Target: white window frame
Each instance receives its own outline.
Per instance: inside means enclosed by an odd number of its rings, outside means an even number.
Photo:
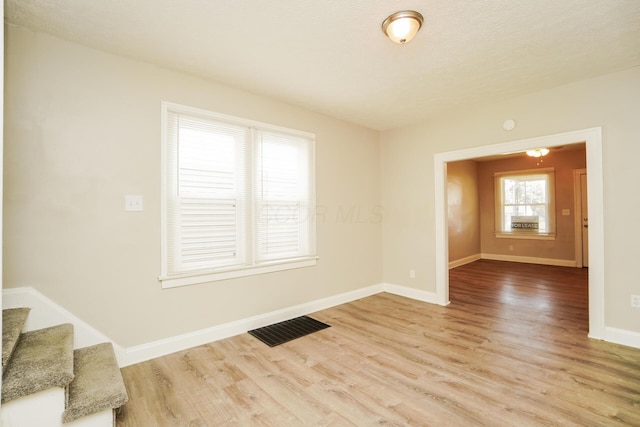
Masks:
[[[161,105],[161,169],[161,272],[159,279],[163,288],[170,288],[305,267],[313,266],[317,264],[315,226],[315,135],[309,133],[236,117],[220,114],[205,110],[163,101]],[[175,206],[180,204],[177,194],[177,155],[172,154],[170,150],[177,150],[176,141],[170,136],[169,125],[169,116],[175,113],[247,128],[246,144],[244,152],[244,174],[239,185],[244,186],[246,206],[238,206],[236,220],[243,222],[239,226],[237,247],[240,252],[232,264],[207,267],[185,271],[181,269],[174,249],[179,243],[172,244],[180,233],[169,228],[176,222]],[[260,256],[258,248],[257,223],[263,197],[260,192],[260,184],[263,178],[259,176],[260,143],[258,139],[262,133],[271,133],[296,141],[303,141],[308,148],[302,149],[306,163],[301,169],[307,171],[304,184],[308,202],[304,203],[307,221],[299,223],[301,247],[299,254],[287,253],[280,257],[270,257]]]
[[[541,168],[536,169],[502,172],[498,172],[494,173],[495,215],[495,237],[500,238],[523,239],[550,240],[556,239],[556,219],[555,196],[555,168]],[[547,198],[546,207],[548,224],[546,230],[541,231],[521,230],[523,231],[504,230],[504,196],[503,179],[509,179],[526,178],[543,177],[546,179],[546,190]]]

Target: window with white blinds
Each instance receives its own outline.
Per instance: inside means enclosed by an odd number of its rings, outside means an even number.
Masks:
[[[542,169],[494,173],[495,185],[496,217],[495,219],[496,237],[525,238],[538,238],[549,239],[555,237],[555,173],[554,168],[540,168]]]
[[[162,192],[163,230],[162,273],[160,279],[164,287],[172,287],[312,265],[316,262],[315,246],[314,135],[169,103],[162,103],[163,131],[163,187]]]

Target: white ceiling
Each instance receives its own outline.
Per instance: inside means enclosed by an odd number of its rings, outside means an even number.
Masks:
[[[509,97],[640,65],[640,0],[275,0],[5,0],[5,20],[9,23],[54,35],[89,46],[193,74],[378,130],[393,128],[419,122],[446,110]],[[383,20],[391,13],[402,9],[415,9],[425,16],[424,28],[410,44],[398,45],[385,38],[380,28]]]

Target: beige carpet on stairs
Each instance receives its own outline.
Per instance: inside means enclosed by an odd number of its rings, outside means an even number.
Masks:
[[[31,394],[54,387],[65,387],[74,379],[73,366],[73,326],[69,324],[62,324],[53,327],[27,332],[21,334],[14,351],[3,374],[2,399],[3,403]]]
[[[14,308],[10,309],[4,309],[2,315],[2,365],[3,371],[14,350],[16,344],[19,338],[30,309],[31,308]]]
[[[128,401],[128,397],[117,361],[111,343],[104,343],[75,350],[75,378],[69,387],[69,402],[67,408],[63,414],[63,422],[69,422],[84,416],[102,411],[109,408],[114,409],[123,405]]]

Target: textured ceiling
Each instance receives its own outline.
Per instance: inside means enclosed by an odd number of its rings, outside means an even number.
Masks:
[[[5,0],[5,20],[9,23],[53,35],[99,49],[183,71],[368,127],[381,130],[412,124],[449,109],[513,96],[640,65],[640,0],[279,0],[275,1],[251,0]],[[383,19],[394,11],[415,9],[425,16],[424,28],[410,44],[398,45],[386,39],[380,28]]]

